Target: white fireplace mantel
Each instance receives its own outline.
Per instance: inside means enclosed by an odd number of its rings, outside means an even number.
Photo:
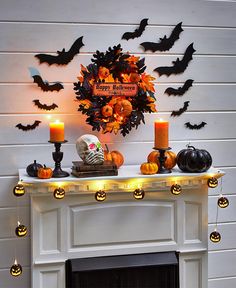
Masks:
[[[207,180],[212,177],[220,178],[224,173],[212,167],[206,173],[183,173],[176,169],[170,174],[142,175],[139,170],[139,166],[125,166],[120,168],[118,176],[79,178],[73,176],[57,179],[53,178],[45,180],[29,177],[23,169],[19,170],[19,176],[31,198],[31,236],[32,258],[32,288],[41,288],[45,287],[58,288],[65,288],[65,260],[73,258],[95,257],[110,255],[119,255],[171,251],[179,251],[180,288],[207,288],[207,261],[208,239],[208,191]],[[59,186],[65,188],[66,194],[64,199],[58,200],[53,197],[53,190]],[[107,199],[103,202],[97,202],[93,194],[100,189],[107,191]],[[145,196],[143,200],[137,200],[133,198],[133,191],[138,188],[145,189]],[[171,185],[177,183],[182,186],[182,192],[179,196],[171,194],[170,189]]]

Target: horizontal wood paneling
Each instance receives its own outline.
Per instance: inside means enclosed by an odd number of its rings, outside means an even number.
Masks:
[[[209,278],[213,278],[228,277],[235,276],[236,272],[236,252],[235,250],[231,250],[229,251],[209,252],[208,255],[208,272]]]
[[[171,1],[161,0],[157,1],[153,0],[146,1],[138,0],[118,3],[113,1],[105,0],[101,2],[94,2],[93,0],[81,1],[71,0],[67,6],[64,1],[60,0],[55,3],[42,0],[39,2],[35,2],[33,6],[29,5],[29,0],[22,0],[20,3],[16,0],[10,1],[4,1],[1,6],[0,19],[11,21],[29,21],[72,22],[119,23],[138,23],[143,18],[148,17],[151,24],[170,24],[182,21],[191,25],[211,26],[215,25],[220,26],[227,26],[231,27],[235,26],[235,11],[236,7],[234,2],[219,2],[192,0]]]
[[[24,238],[6,239],[1,239],[0,242],[0,249],[1,253],[0,262],[0,269],[4,269],[12,266],[16,257],[19,263],[23,266],[29,266],[31,262],[30,261],[30,242],[28,237]]]
[[[226,195],[228,199],[230,204],[229,205],[227,208],[217,208],[219,209],[218,214],[218,222],[236,222],[236,212],[235,214],[236,208],[236,195],[229,195],[223,194]],[[216,221],[217,203],[218,197],[211,197],[213,196],[209,197],[209,202],[208,207],[209,211],[208,216],[208,222],[214,224]]]
[[[104,24],[100,25],[82,24],[57,24],[39,23],[35,24],[29,23],[0,23],[0,39],[4,39],[0,44],[0,51],[17,52],[39,52],[43,53],[53,52],[64,49],[68,50],[77,37],[83,36],[83,42],[85,45],[80,52],[93,52],[97,50],[104,51],[110,46],[115,45],[120,42],[124,51],[132,51],[132,53],[140,53],[145,51],[139,44],[143,42],[158,42],[160,38],[165,35],[169,36],[174,26],[147,26],[144,33],[138,38],[136,38],[131,41],[122,40],[121,38],[124,32],[136,29],[135,25],[108,25]],[[202,27],[185,27],[184,21],[182,25],[184,30],[180,35],[180,39],[175,44],[170,51],[156,52],[156,54],[175,53],[179,54],[183,53],[188,45],[193,41],[198,54],[230,54],[235,55],[236,37],[236,29],[228,28],[223,29]],[[62,32],[64,37],[58,37]]]
[[[31,277],[30,276],[31,271],[29,267],[22,267],[23,271],[22,275],[19,277],[12,277],[9,272],[9,269],[0,269],[0,287],[3,288],[22,288],[31,287],[30,282]]]
[[[15,197],[13,193],[13,189],[14,187],[17,183],[19,179],[18,176],[11,176],[9,177],[0,177],[0,208],[12,207],[16,207],[17,205],[21,210],[21,206],[29,206],[29,195],[27,194],[19,198]],[[1,214],[1,209],[0,212]]]
[[[181,140],[185,140],[189,141],[199,139],[204,140],[208,140],[210,134],[212,139],[219,139],[219,130],[220,132],[220,138],[225,139],[236,138],[236,130],[231,128],[227,123],[233,123],[236,119],[236,113],[213,113],[205,114],[200,112],[198,113],[192,113],[185,113],[180,117],[170,117],[170,113],[145,114],[145,125],[141,124],[138,128],[138,130],[134,129],[124,138],[120,133],[114,136],[115,135],[109,133],[105,134],[93,132],[91,126],[86,124],[86,117],[80,113],[73,115],[54,115],[53,119],[59,119],[65,123],[65,136],[68,141],[72,143],[75,143],[78,137],[83,134],[96,134],[102,142],[112,140],[118,142],[126,140],[126,142],[133,141],[131,142],[149,141],[154,138],[154,121],[159,118],[168,119],[170,124],[170,138],[172,141]],[[9,116],[5,115],[0,116],[0,132],[2,136],[0,139],[0,145],[11,144],[43,144],[47,142],[49,138],[49,121],[46,116],[47,115],[34,115],[30,116],[26,115]],[[24,125],[33,124],[36,119],[42,121],[36,129],[26,132],[15,127],[18,123],[22,123]],[[200,124],[203,120],[208,124],[198,131],[185,128],[184,123],[188,122]],[[182,107],[180,106],[177,110]]]
[[[219,111],[236,110],[236,99],[234,92],[236,88],[236,84],[223,84],[219,85],[213,84],[205,84],[193,83],[193,86],[181,97],[169,96],[163,92],[169,87],[177,88],[183,85],[185,83],[168,83],[170,84],[157,83],[155,86],[156,93],[155,94],[157,100],[156,103],[158,112],[177,110],[180,108],[184,101],[190,101],[188,111],[197,111],[201,112],[206,111]],[[64,84],[64,89],[59,92],[44,92],[36,85],[38,84],[0,84],[0,102],[1,100],[0,113],[4,114],[11,113],[15,114],[18,113],[22,114],[29,113],[44,113],[44,111],[37,108],[32,101],[36,99],[39,99],[41,103],[48,104],[56,103],[59,107],[47,113],[51,114],[58,113],[77,113],[78,106],[74,101],[76,97],[73,84]]]
[[[210,279],[208,282],[208,288],[223,288],[221,287],[227,288],[231,288],[236,286],[236,277],[231,277],[233,278],[228,278],[214,279]]]
[[[187,79],[193,79],[197,82],[202,82],[206,83],[211,82],[216,83],[221,82],[231,83],[236,81],[235,67],[236,65],[236,56],[223,56],[219,57],[215,56],[202,56],[194,55],[192,60],[184,73],[177,75],[173,75],[168,77],[164,75],[159,77],[158,73],[152,71],[157,67],[162,66],[172,66],[172,61],[175,61],[178,57],[182,58],[182,55],[177,55],[173,56],[167,55],[159,55],[145,54],[145,63],[147,66],[147,73],[151,74],[155,77],[157,82],[183,82]],[[4,68],[0,76],[0,82],[21,83],[23,82],[32,83],[32,79],[29,71],[29,67],[34,67],[38,69],[42,77],[50,82],[54,82],[58,81],[65,82],[76,82],[80,71],[80,64],[87,65],[91,63],[92,55],[78,54],[68,65],[59,67],[55,65],[49,67],[45,62],[39,66],[37,59],[33,56],[36,54],[24,54],[14,53],[16,54],[0,53],[0,66]]]
[[[209,240],[208,246],[210,251],[222,250],[227,249],[236,249],[236,241],[235,243],[236,235],[236,223],[225,223],[217,225],[217,230],[221,235],[221,241],[218,243],[213,243]],[[208,232],[209,236],[211,232],[214,231],[215,227],[215,224],[211,224],[208,229],[209,233]],[[209,213],[214,214],[211,212],[210,210]]]
[[[52,166],[54,165],[51,154],[54,150],[53,145],[49,144],[42,145],[18,145],[2,146],[0,147],[1,153],[1,159],[4,164],[5,162],[5,167],[0,166],[0,175],[17,175],[19,168],[24,168],[35,159],[42,163],[44,163]],[[236,140],[230,141],[192,141],[191,144],[197,147],[210,151],[213,159],[213,166],[236,166],[235,162],[235,158],[231,156],[235,150]],[[153,143],[151,142],[144,143],[128,142],[107,143],[109,144],[110,150],[118,150],[122,152],[125,158],[125,165],[134,164],[139,164],[145,161],[148,154],[152,151]],[[62,146],[62,150],[64,153],[64,157],[62,162],[62,166],[67,167],[71,167],[73,161],[80,159],[76,151],[75,144],[66,144]],[[189,141],[180,141],[178,142],[174,141],[169,143],[175,152],[185,148]],[[137,151],[141,151],[141,153],[137,153]],[[228,153],[224,153],[226,150]]]
[[[209,195],[213,195],[218,196],[220,193],[230,195],[236,195],[235,183],[236,175],[236,168],[234,167],[224,167],[221,169],[225,172],[225,176],[219,181],[219,184],[217,188],[211,189],[208,190]],[[222,182],[222,193],[221,190],[221,180]]]

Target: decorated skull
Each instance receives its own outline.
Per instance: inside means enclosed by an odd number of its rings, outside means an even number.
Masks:
[[[79,155],[85,164],[93,165],[94,164],[102,164],[104,161],[104,152],[101,144],[99,140],[96,136],[89,134],[85,134],[78,138],[76,142],[76,148]]]

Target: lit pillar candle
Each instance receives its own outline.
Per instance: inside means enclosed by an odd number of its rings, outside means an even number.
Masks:
[[[169,147],[169,140],[168,131],[169,125],[168,121],[167,121],[160,119],[158,120],[156,120],[154,124],[155,140],[155,148],[165,149]]]
[[[57,120],[54,122],[49,124],[50,128],[50,141],[53,142],[63,142],[64,140],[64,123],[63,123],[58,120]]]

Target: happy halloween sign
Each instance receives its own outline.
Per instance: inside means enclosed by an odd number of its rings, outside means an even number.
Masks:
[[[93,95],[98,96],[122,96],[131,97],[136,96],[138,91],[138,87],[136,84],[130,83],[95,83],[93,86]]]

